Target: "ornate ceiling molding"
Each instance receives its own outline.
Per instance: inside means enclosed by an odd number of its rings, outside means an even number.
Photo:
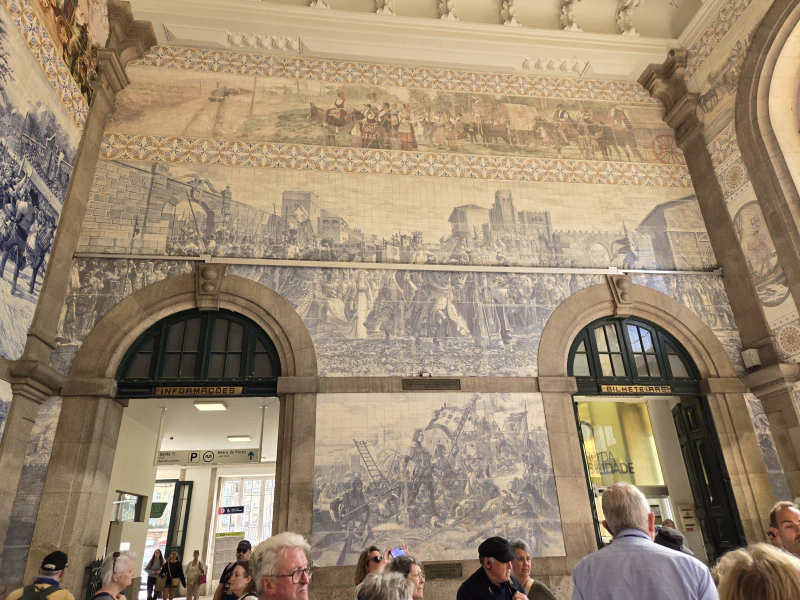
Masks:
[[[516,18],[516,13],[515,0],[503,0],[501,8],[501,19],[504,26],[523,26]]]
[[[583,0],[561,0],[561,5],[559,13],[559,20],[561,28],[565,31],[582,32],[582,30],[577,23],[574,16],[574,7],[577,2],[581,2]]]
[[[642,6],[643,0],[618,0],[615,19],[617,33],[627,36],[639,37],[639,33],[635,28],[632,21],[633,14],[636,8]]]
[[[558,60],[538,58],[526,58],[522,66],[526,71],[572,76],[583,76],[587,73],[591,66],[590,60],[582,61],[574,57],[571,59],[562,59]]]
[[[394,8],[394,0],[375,0],[376,6],[375,14],[381,14],[385,15],[394,16],[395,15]]]
[[[450,20],[457,21],[459,20],[456,14],[456,0],[439,0],[439,4],[438,9],[440,16],[440,20]]]
[[[243,48],[270,50],[274,51],[285,52],[302,53],[302,41],[298,38],[254,35],[246,33],[233,33],[227,32],[228,43],[232,46]]]

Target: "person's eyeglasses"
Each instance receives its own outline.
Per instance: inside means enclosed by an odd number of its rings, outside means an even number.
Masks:
[[[112,574],[116,573],[115,567],[117,559],[121,556],[121,552],[114,552],[112,555],[113,559],[112,566]]]
[[[300,584],[304,573],[308,578],[310,580],[313,574],[313,567],[307,567],[305,568],[299,568],[289,574],[280,574],[270,575],[270,577],[290,577],[293,584]]]
[[[380,563],[382,560],[382,556],[375,556],[371,558],[370,557],[369,562],[371,562]]]
[[[420,573],[410,573],[409,576],[413,577],[421,581],[426,579],[426,575],[422,572],[418,572]]]

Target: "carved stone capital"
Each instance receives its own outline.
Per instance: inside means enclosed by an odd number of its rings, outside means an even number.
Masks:
[[[37,403],[41,403],[51,396],[56,395],[63,384],[66,378],[57,372],[44,362],[23,356],[19,360],[9,362],[8,372],[9,378],[14,395],[20,395]]]
[[[61,395],[66,396],[115,397],[118,383],[112,378],[76,378],[74,379],[68,379],[63,385],[61,389]],[[127,407],[127,399],[123,404]]]
[[[761,368],[741,378],[743,382],[748,389],[762,401],[776,395],[791,392],[795,382],[800,374],[800,365],[792,363],[781,363],[770,366]]]
[[[633,284],[629,275],[608,275],[607,279],[614,303],[614,312],[615,316],[629,316],[632,312],[634,304],[632,295],[630,289]]]
[[[200,263],[195,265],[196,296],[197,308],[200,310],[219,310],[219,298],[223,280],[227,265],[223,264],[216,264]]]

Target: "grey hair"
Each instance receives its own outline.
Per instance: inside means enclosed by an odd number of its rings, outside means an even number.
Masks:
[[[521,539],[516,540],[511,542],[511,549],[514,550],[520,549],[526,552],[532,557],[533,553],[528,543]]]
[[[416,564],[421,566],[416,559],[407,555],[396,558],[389,562],[386,568],[386,572],[393,572],[398,573],[406,577],[410,574],[412,565]]]
[[[263,591],[261,583],[263,578],[276,575],[280,565],[287,553],[292,550],[302,550],[305,554],[309,567],[311,563],[311,546],[301,535],[290,532],[284,532],[269,538],[258,545],[253,552],[250,559],[251,569],[256,579],[257,588],[259,593]]]
[[[410,600],[415,585],[400,573],[390,572],[391,573],[376,574],[370,575],[362,582],[358,588],[356,596],[356,600]]]
[[[113,576],[122,573],[134,562],[131,556],[123,553],[118,556],[115,563],[113,555],[105,558],[101,565],[101,579],[104,586],[113,584]]]
[[[607,488],[602,495],[602,508],[609,531],[614,535],[625,529],[638,529],[647,532],[649,523],[650,507],[644,495],[637,487],[625,482],[616,482]]]

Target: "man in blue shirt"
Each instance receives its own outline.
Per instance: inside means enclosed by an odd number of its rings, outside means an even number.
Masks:
[[[481,567],[461,584],[457,594],[457,600],[528,600],[522,592],[523,587],[511,574],[513,560],[517,557],[508,541],[501,537],[491,537],[480,544],[478,550]]]
[[[718,593],[707,567],[698,560],[686,554],[655,544],[655,518],[644,495],[634,485],[618,482],[606,489],[602,496],[602,507],[605,518],[603,525],[612,535],[613,543],[606,547],[583,558],[573,570],[573,600],[718,600]]]

